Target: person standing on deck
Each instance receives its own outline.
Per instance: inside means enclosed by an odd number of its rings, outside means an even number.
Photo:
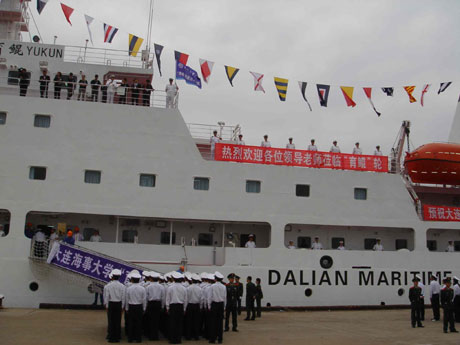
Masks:
[[[250,233],[249,238],[245,245],[245,248],[256,248],[256,244],[254,240],[254,236],[255,235],[251,234]]]
[[[334,139],[333,144],[330,149],[330,152],[333,153],[341,153],[341,151],[339,147],[337,145],[337,141],[335,140]]]
[[[147,303],[148,325],[149,335],[148,333],[149,340],[159,340],[159,331],[160,323],[161,311],[164,306],[165,294],[165,290],[164,286],[159,283],[160,274],[151,271],[150,275],[152,282],[146,287],[147,297]]]
[[[50,80],[50,78],[48,74],[46,73],[49,72],[45,69],[44,69],[39,79],[40,89],[40,97],[43,98],[48,98],[48,91]]]
[[[101,83],[99,79],[97,73],[94,78],[90,83],[91,87],[91,101],[96,102],[98,102],[99,94],[99,90],[101,86]]]
[[[236,141],[236,145],[245,145],[245,141],[243,140],[243,136],[244,135],[240,134],[239,133],[238,138]]]
[[[286,148],[289,149],[295,149],[295,144],[293,144],[293,138],[291,137],[287,140],[289,141],[287,145],[286,143]]]
[[[314,241],[311,248],[313,250],[322,250],[323,248],[322,244],[319,241],[319,237],[315,237],[314,240]]]
[[[246,321],[251,320],[255,320],[255,308],[254,303],[256,298],[257,292],[256,286],[252,282],[252,277],[248,275],[247,279],[246,290],[246,302],[247,316],[244,320]]]
[[[261,317],[261,301],[263,298],[263,294],[261,284],[261,280],[260,278],[256,278],[256,287],[257,291],[256,298],[256,315],[257,317]]]
[[[184,313],[187,307],[188,300],[187,299],[187,291],[185,287],[181,284],[181,280],[184,275],[178,272],[173,272],[172,275],[174,282],[166,291],[166,307],[169,317],[169,339],[171,344],[177,344],[181,343],[181,339],[183,334],[183,321]]]
[[[378,238],[376,239],[376,243],[373,248],[373,251],[383,251],[383,245],[381,244],[381,240],[382,239]]]
[[[165,86],[166,96],[166,108],[175,108],[175,102],[178,92],[179,89],[177,85],[173,83],[174,79],[170,78],[169,80],[169,84]]]
[[[128,342],[134,342],[132,341],[141,342],[142,340],[142,318],[143,314],[146,309],[147,300],[146,297],[146,289],[139,284],[141,277],[140,273],[136,271],[131,273],[131,282],[133,284],[129,286],[126,291],[126,299],[125,303],[126,309],[128,313]]]
[[[439,321],[440,319],[440,295],[441,287],[438,281],[436,276],[431,276],[430,279],[431,279],[430,286],[430,297],[433,313],[433,317],[432,321]]]
[[[114,97],[117,85],[117,84],[114,78],[115,78],[115,75],[112,74],[106,82],[107,92],[107,103],[114,103]]]
[[[187,340],[191,340],[192,338],[195,340],[199,340],[200,332],[201,321],[200,308],[202,300],[202,290],[200,286],[201,279],[198,275],[194,273],[191,277],[191,283],[187,289],[187,297],[188,301],[186,313],[185,331],[185,335]]]
[[[455,252],[455,248],[452,240],[449,240],[448,243],[448,245],[445,251],[446,252]]]
[[[213,131],[213,135],[210,139],[211,158],[213,161],[215,157],[215,144],[220,142],[221,139],[217,136],[217,130],[215,130]]]
[[[264,135],[264,141],[261,142],[261,147],[265,147],[269,148],[271,147],[271,143],[268,140],[268,135]]]
[[[441,291],[441,303],[443,310],[443,329],[444,333],[447,333],[448,325],[450,329],[450,332],[455,333],[459,333],[455,328],[455,322],[453,313],[454,309],[453,301],[454,297],[454,292],[451,286],[451,282],[450,278],[447,278],[442,281],[446,285]]]
[[[355,146],[353,149],[353,154],[356,155],[362,155],[362,151],[360,147],[358,146],[360,145],[358,141],[357,143],[356,141]]]
[[[382,156],[383,154],[381,150],[380,151],[380,146],[378,145],[377,144],[376,149],[374,152],[374,155],[378,156]]]
[[[315,144],[315,139],[311,139],[311,144],[308,146],[307,150],[310,151],[318,151],[317,146]]]

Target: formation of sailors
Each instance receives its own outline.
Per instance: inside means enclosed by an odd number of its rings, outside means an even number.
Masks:
[[[116,269],[111,272],[111,282],[104,287],[104,303],[107,309],[108,323],[108,331],[107,340],[111,343],[121,341],[121,320],[123,309],[125,313],[125,329],[129,342],[142,342],[143,335],[150,340],[160,340],[160,333],[172,344],[180,344],[183,337],[188,340],[199,340],[201,336],[211,343],[223,343],[223,331],[229,331],[230,315],[232,324],[232,331],[238,332],[237,315],[241,313],[241,300],[243,293],[243,287],[235,273],[228,274],[228,283],[224,285],[223,281],[224,277],[220,272],[195,274],[188,272],[182,273],[178,271],[168,273],[163,276],[155,272],[144,271],[142,275],[135,269],[128,274],[128,282],[125,287],[119,280],[122,274],[120,270]],[[246,303],[250,306],[248,310],[248,320],[255,320],[255,302],[258,306],[258,316],[260,316],[260,304],[263,297],[259,279],[257,287],[251,282],[252,278],[248,276]]]

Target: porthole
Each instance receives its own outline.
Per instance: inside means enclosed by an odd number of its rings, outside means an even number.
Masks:
[[[29,289],[32,291],[37,291],[39,287],[38,283],[36,282],[31,282],[29,285]]]
[[[305,291],[305,295],[306,297],[310,297],[312,294],[312,290],[311,288],[307,288]]]
[[[321,257],[320,262],[320,266],[325,269],[328,269],[332,267],[333,263],[333,259],[329,256],[326,255],[326,256]]]
[[[398,296],[403,296],[405,292],[406,291],[402,288],[399,288],[398,291]]]

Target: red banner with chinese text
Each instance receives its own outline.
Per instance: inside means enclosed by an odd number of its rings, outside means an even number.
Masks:
[[[254,146],[248,146],[220,143],[216,143],[215,150],[215,160],[245,163],[278,165],[319,168],[380,172],[388,172],[388,156],[359,155],[301,150],[286,149],[278,148],[269,148]]]
[[[425,221],[460,221],[460,207],[437,206],[433,205],[423,205],[423,217]]]

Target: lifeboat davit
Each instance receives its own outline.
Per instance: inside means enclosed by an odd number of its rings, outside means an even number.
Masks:
[[[429,143],[421,146],[414,151],[406,154],[404,163],[406,171],[414,183],[436,184],[449,185],[460,185],[460,144],[444,143]]]

